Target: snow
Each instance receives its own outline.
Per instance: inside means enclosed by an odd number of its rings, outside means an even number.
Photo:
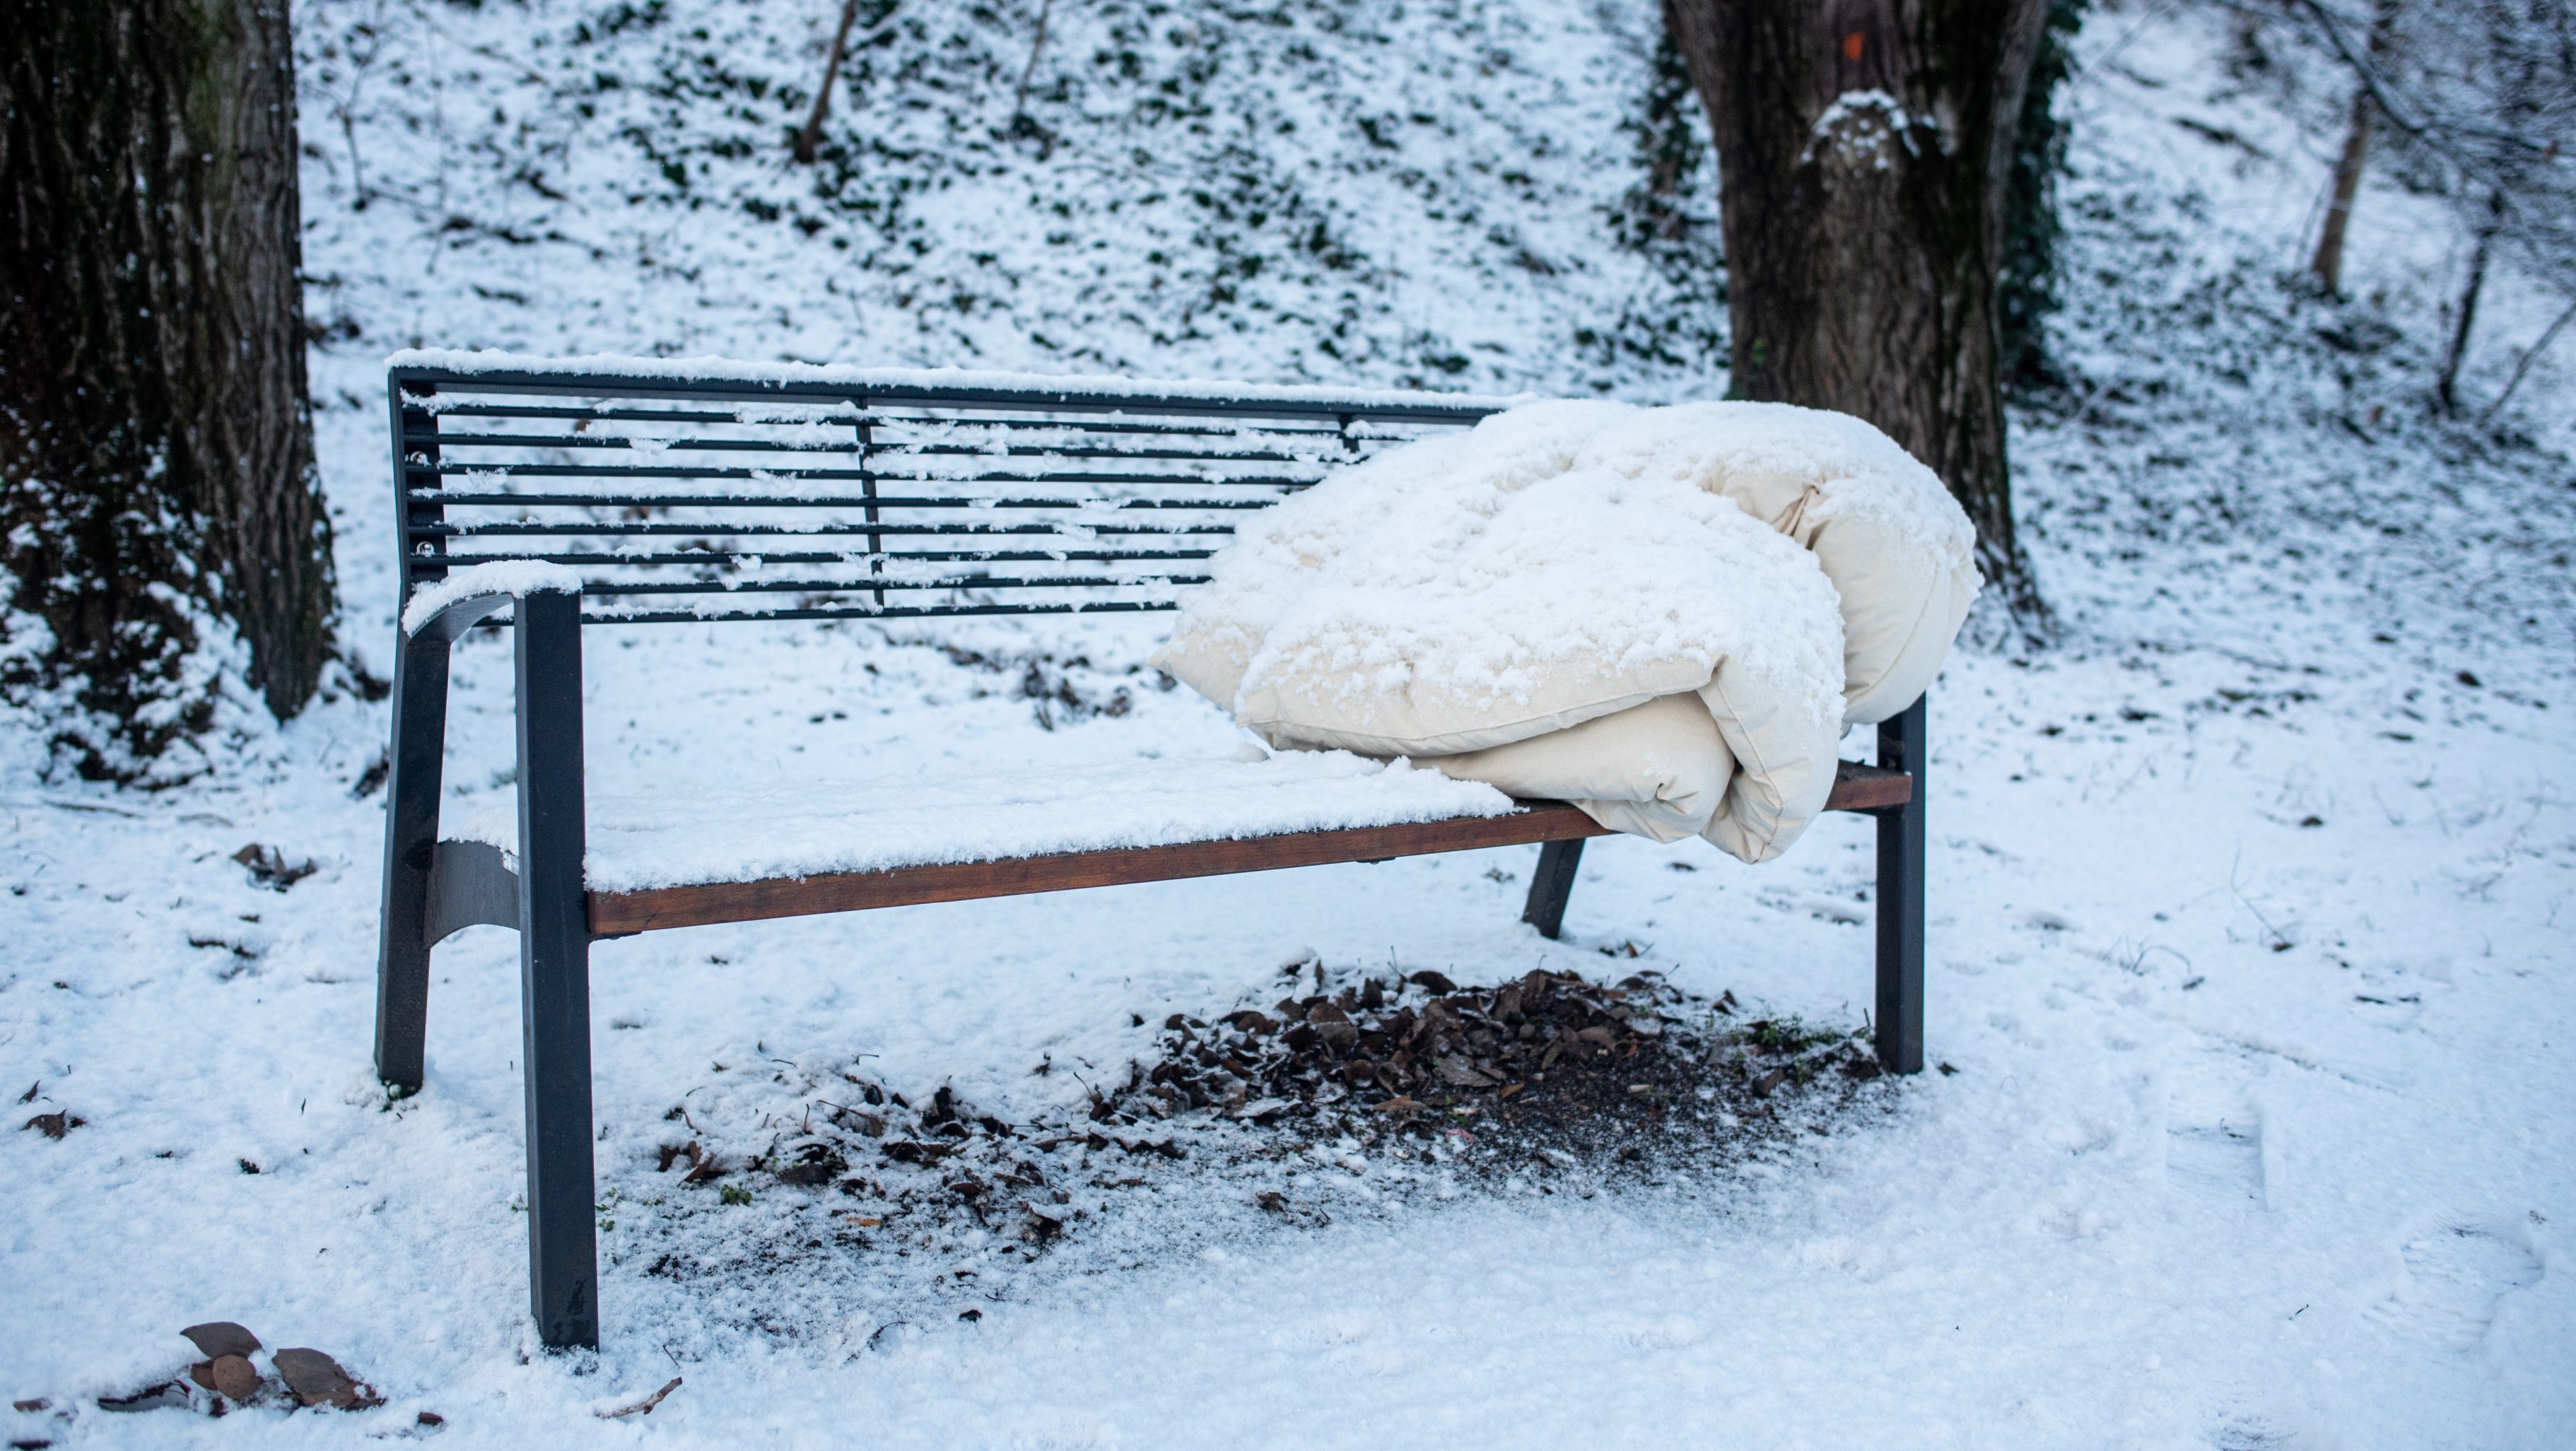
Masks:
[[[1263,402],[1380,407],[1421,404],[1500,410],[1521,399],[1401,390],[1248,383],[1222,379],[1157,380],[1123,376],[959,368],[898,368],[790,363],[765,364],[715,356],[673,358],[586,354],[565,357],[533,356],[492,349],[403,349],[385,358],[386,368],[440,370],[469,375],[516,373],[573,373],[644,382],[737,383],[770,386],[823,386],[854,389],[941,388],[1113,393],[1149,400],[1256,403]]]
[[[535,560],[503,560],[464,566],[416,589],[403,608],[401,626],[405,635],[417,634],[450,605],[479,596],[516,596],[540,592],[579,593],[583,582],[578,571],[571,566]]]
[[[1893,158],[1880,151],[1879,142],[1892,137],[1911,155],[1921,155],[1914,133],[1917,127],[1929,132],[1936,147],[1940,144],[1940,129],[1935,117],[1911,115],[1898,99],[1880,88],[1841,91],[1810,125],[1810,141],[1800,156],[1802,166],[1813,159],[1819,146],[1830,144],[1846,156],[1872,155],[1874,168],[1884,170],[1893,165]]]
[[[1517,925],[1530,848],[669,933],[600,945],[593,975],[607,1338],[598,1357],[545,1357],[526,1325],[516,939],[478,926],[438,949],[425,1093],[388,1105],[368,1066],[383,797],[361,791],[387,720],[350,682],[282,728],[245,698],[204,745],[212,773],[143,792],[45,774],[46,732],[23,713],[0,718],[0,1061],[10,1097],[88,1120],[60,1142],[0,1125],[0,1297],[22,1330],[0,1354],[9,1437],[83,1446],[347,1444],[446,1416],[441,1445],[1153,1445],[1616,1444],[2544,1447],[2574,1418],[2576,818],[2568,378],[2544,358],[2494,432],[2441,423],[2421,408],[2465,247],[2431,205],[2375,171],[2356,211],[2349,309],[2299,300],[2271,280],[2299,265],[2349,87],[2312,84],[2322,123],[2234,87],[2226,15],[2132,4],[2094,12],[2074,93],[2065,397],[2014,416],[2016,486],[2060,639],[1955,651],[1932,700],[1929,1053],[1949,1065],[1750,1163],[1579,1200],[1397,1179],[1382,1154],[1284,1166],[1332,1222],[1288,1226],[1198,1162],[1173,1166],[1034,1265],[964,1241],[851,1254],[829,1244],[831,1203],[780,1189],[700,1209],[652,1166],[675,1104],[717,1143],[751,1152],[847,1066],[1013,1116],[1062,1111],[1145,1047],[1163,1014],[1271,1002],[1288,957],[1476,976],[1650,966],[1763,1011],[1855,1025],[1868,1007],[1870,823],[1832,816],[1758,876],[1699,843],[1594,842],[1558,943]],[[1228,26],[1059,5],[1031,105],[1061,142],[996,142],[1034,15],[1023,5],[950,35],[915,16],[835,107],[836,137],[881,137],[835,203],[774,155],[834,8],[592,5],[299,4],[314,320],[364,330],[312,354],[349,649],[381,674],[398,637],[380,359],[388,340],[1239,376],[1668,400],[1723,391],[1705,361],[1568,341],[1672,296],[1650,265],[1597,239],[1633,172],[1620,122],[1652,11],[1528,0]],[[1221,759],[1242,741],[1222,715],[1144,669],[1156,620],[682,626],[591,631],[586,696],[598,800],[684,777],[714,795],[804,778]],[[81,1398],[132,1390],[182,1363],[179,1327],[218,1315],[332,1354],[390,1397],[379,1412],[106,1415]],[[456,649],[449,823],[510,799],[508,642],[476,636]],[[2555,310],[2527,283],[2497,284],[2463,386],[2485,400]],[[227,859],[249,841],[321,867],[281,895]],[[1259,244],[1320,221],[1353,261]],[[596,1419],[677,1376],[651,1418]]]
[[[681,780],[650,790],[588,798],[586,879],[592,890],[625,891],[672,884],[742,881],[1236,838],[1292,832],[1500,815],[1516,809],[1499,791],[1398,762],[1376,762],[1341,752],[1279,754],[1246,745],[1236,756],[1210,759],[1075,759],[1049,765],[1043,773],[986,771],[815,779],[711,792]],[[518,825],[510,803],[494,801],[449,827],[448,835],[516,850]]]

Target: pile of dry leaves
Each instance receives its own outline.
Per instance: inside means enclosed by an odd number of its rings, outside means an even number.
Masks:
[[[173,1376],[153,1382],[129,1394],[99,1397],[97,1407],[108,1412],[139,1412],[166,1409],[192,1410],[218,1418],[234,1408],[269,1405],[365,1410],[384,1404],[381,1395],[348,1374],[333,1356],[313,1348],[283,1348],[267,1353],[257,1335],[234,1321],[215,1321],[192,1325],[178,1332],[192,1342],[201,1357]],[[15,1401],[12,1407],[24,1416],[52,1412],[68,1418],[73,1409],[42,1397]],[[53,1444],[48,1436],[20,1436],[11,1446],[31,1448]],[[418,1418],[422,1426],[438,1426],[442,1418],[425,1411]],[[258,1362],[264,1355],[269,1365],[264,1371]]]
[[[1582,1192],[1624,1176],[1652,1176],[1683,1163],[1717,1165],[1824,1123],[1880,1075],[1865,1034],[1815,1031],[1793,1020],[1746,1019],[1731,995],[1695,999],[1648,971],[1611,984],[1540,970],[1491,987],[1461,987],[1435,971],[1329,980],[1322,965],[1306,960],[1289,971],[1315,990],[1209,1019],[1169,1015],[1148,1058],[1128,1064],[1122,1078],[1088,1085],[1085,1113],[1062,1121],[1011,1122],[974,1108],[944,1086],[919,1103],[852,1067],[798,1081],[777,1071],[772,1091],[800,1096],[804,1108],[783,1124],[771,1115],[756,1150],[676,1106],[654,1166],[677,1193],[649,1189],[648,1239],[701,1212],[785,1192],[812,1206],[802,1243],[728,1246],[729,1235],[683,1234],[646,1253],[649,1273],[687,1280],[733,1275],[785,1254],[944,1251],[966,1237],[1033,1258],[1112,1206],[1120,1192],[1188,1177],[1212,1181],[1317,1153],[1338,1164],[1357,1151],[1494,1186],[1581,1180]],[[1245,1199],[1305,1223],[1325,1216],[1256,1185]],[[1081,1072],[1048,1062],[1034,1072]]]
[[[1393,980],[1368,977],[1335,993],[1285,997],[1269,1010],[1240,1010],[1209,1022],[1176,1014],[1165,1020],[1160,1060],[1115,1094],[1093,1093],[1092,1118],[1119,1124],[1205,1111],[1254,1122],[1339,1122],[1361,1108],[1396,1131],[1427,1135],[1434,1125],[1471,1117],[1515,1140],[1579,1155],[1682,1117],[1739,1128],[1746,1112],[1759,1116],[1783,1085],[1805,1088],[1828,1071],[1849,1084],[1879,1077],[1879,1067],[1862,1036],[1814,1031],[1792,1021],[1756,1020],[1739,1025],[1731,992],[1712,1002],[1692,999],[1651,972],[1602,985],[1574,975],[1534,971],[1497,987],[1462,988],[1435,971]]]

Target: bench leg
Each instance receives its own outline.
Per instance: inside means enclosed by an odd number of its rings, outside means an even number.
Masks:
[[[1536,871],[1527,897],[1522,921],[1535,927],[1541,936],[1554,941],[1559,937],[1563,918],[1574,883],[1584,843],[1582,838],[1543,843]]]
[[[1907,805],[1882,810],[1877,816],[1877,937],[1875,1034],[1880,1062],[1890,1073],[1919,1073],[1923,1067],[1925,878],[1927,781],[1926,702],[1922,698],[1880,726],[1876,762],[1883,768],[1907,770],[1913,777],[1913,793]]]
[[[553,1348],[597,1346],[598,1323],[588,971],[589,937],[583,869],[585,841],[579,600],[569,593],[534,593],[517,600],[518,784],[525,1097],[532,1308],[543,1344]]]
[[[374,1059],[379,1079],[404,1093],[418,1092],[424,1079],[426,1018],[431,946],[427,939],[430,880],[438,832],[450,647],[445,640],[409,638],[397,650],[393,688],[393,721],[389,749],[377,1015]]]

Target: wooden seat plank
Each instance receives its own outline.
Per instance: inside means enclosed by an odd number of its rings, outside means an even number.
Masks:
[[[1528,802],[1515,814],[1296,833],[741,882],[695,884],[587,895],[590,929],[595,936],[610,937],[678,927],[966,900],[1577,839],[1612,834],[1575,807],[1559,802]],[[1905,774],[1843,761],[1827,810],[1872,811],[1910,801],[1913,782]]]

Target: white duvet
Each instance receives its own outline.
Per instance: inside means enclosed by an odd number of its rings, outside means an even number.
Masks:
[[[1749,862],[1778,856],[1823,808],[1844,723],[1887,718],[1928,686],[1978,589],[1970,524],[1935,476],[1877,430],[1844,415],[1767,404],[1713,403],[1654,409],[1578,400],[1536,404],[1492,416],[1468,433],[1418,441],[1359,464],[1268,510],[1220,553],[1156,661],[1274,745],[1405,757],[1524,796],[1570,799],[1606,825],[1667,840],[1698,833]]]

